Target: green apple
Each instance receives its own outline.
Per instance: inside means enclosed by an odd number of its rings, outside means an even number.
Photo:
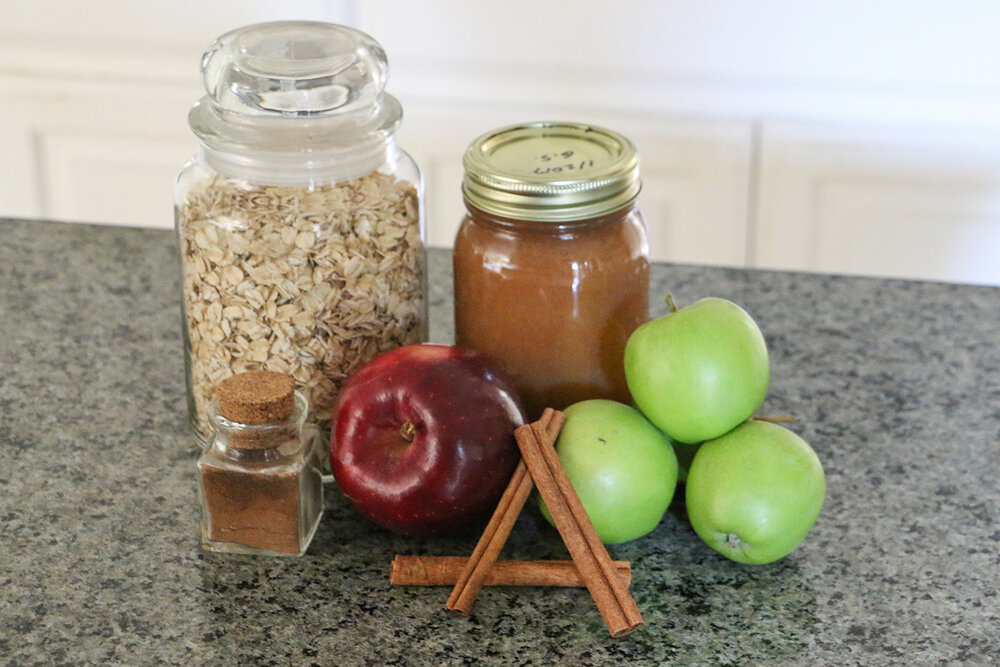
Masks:
[[[760,564],[772,562],[785,556],[801,542],[814,524],[822,506],[825,492],[825,479],[821,462],[811,447],[794,432],[771,423],[750,420],[721,437],[702,444],[698,449],[688,473],[685,496],[688,515],[693,528],[708,545],[730,559],[741,563]]]
[[[593,399],[574,404],[565,409],[566,420],[556,443],[556,451],[601,541],[606,544],[615,544],[639,538],[655,529],[670,504],[676,487],[677,461],[669,440],[634,408],[611,400]],[[552,524],[552,518],[539,497],[539,506],[547,520]]]
[[[739,306],[725,299],[707,298],[643,324],[636,329],[627,342],[624,358],[626,380],[635,404],[650,421],[674,440],[684,443],[697,443],[721,436],[751,416],[764,401],[770,377],[767,348],[760,330],[752,318]]]

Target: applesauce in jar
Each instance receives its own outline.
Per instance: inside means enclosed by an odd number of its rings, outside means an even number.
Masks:
[[[624,347],[631,332],[648,319],[649,279],[648,247],[643,219],[635,202],[640,188],[637,151],[625,137],[606,129],[571,123],[537,123],[507,127],[484,135],[471,144],[464,157],[463,196],[468,210],[455,241],[454,262],[456,343],[490,355],[503,363],[511,374],[532,420],[546,407],[561,409],[582,399],[601,398],[629,402],[623,367]]]

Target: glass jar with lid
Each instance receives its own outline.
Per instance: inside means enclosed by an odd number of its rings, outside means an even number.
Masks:
[[[232,375],[220,384],[213,399],[211,417],[214,433],[198,460],[199,497],[202,511],[202,545],[210,551],[270,555],[302,555],[313,538],[323,511],[323,490],[321,473],[314,456],[316,449],[312,434],[303,428],[309,409],[305,397],[294,388],[294,381],[290,376],[269,371],[256,371]]]
[[[184,332],[190,417],[195,433],[203,443],[210,433],[210,410],[213,388],[226,378],[245,371],[268,370],[292,375],[311,405],[307,424],[327,433],[339,386],[357,366],[384,350],[425,339],[427,326],[422,179],[415,162],[395,144],[395,134],[403,115],[399,102],[384,91],[388,70],[384,49],[368,35],[344,26],[314,22],[277,22],[247,26],[218,37],[204,54],[200,68],[207,93],[189,112],[189,123],[200,143],[200,153],[180,172],[175,191],[175,216],[183,273]]]
[[[624,346],[633,330],[648,319],[649,281],[648,246],[644,223],[636,201],[640,188],[637,150],[627,138],[610,130],[576,123],[544,122],[505,127],[478,137],[464,155],[463,195],[467,211],[456,238],[454,253],[456,343],[484,352],[505,363],[533,420],[547,407],[562,409],[578,401],[597,397],[629,402],[623,367]]]

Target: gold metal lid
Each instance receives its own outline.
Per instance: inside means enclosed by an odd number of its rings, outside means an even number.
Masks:
[[[464,157],[463,196],[468,204],[486,213],[512,219],[559,222],[587,219],[607,214],[631,205],[638,195],[641,186],[638,155],[634,145],[624,136],[606,129],[584,124],[561,122],[539,122],[504,127],[480,136],[468,148]]]

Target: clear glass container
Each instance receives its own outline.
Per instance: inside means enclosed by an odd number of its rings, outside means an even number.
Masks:
[[[561,408],[592,397],[630,402],[624,375],[624,348],[630,334],[649,317],[649,262],[645,225],[636,201],[640,187],[636,150],[626,138],[609,130],[571,123],[535,123],[498,129],[475,140],[466,152],[463,191],[467,212],[454,243],[454,268],[456,343],[491,355],[507,367],[527,408],[529,419],[537,419],[545,407]]]
[[[403,112],[397,100],[383,91],[388,73],[385,51],[371,37],[348,27],[316,22],[274,22],[243,27],[219,37],[205,53],[200,66],[207,94],[189,112],[189,123],[200,142],[200,152],[181,171],[175,188],[175,216],[183,274],[184,336],[190,418],[195,433],[204,444],[210,434],[212,388],[234,373],[263,369],[292,374],[311,406],[306,422],[327,438],[338,388],[355,368],[382,351],[426,339],[427,324],[425,240],[422,179],[415,162],[394,143]]]
[[[309,410],[307,399],[299,392],[294,392],[294,412],[288,418],[261,424],[247,424],[229,420],[219,412],[217,401],[213,401],[211,418],[214,434],[199,460],[199,497],[202,509],[202,546],[208,550],[229,553],[298,556],[306,552],[318,525],[323,511],[323,481],[315,456],[315,432],[303,427]]]

